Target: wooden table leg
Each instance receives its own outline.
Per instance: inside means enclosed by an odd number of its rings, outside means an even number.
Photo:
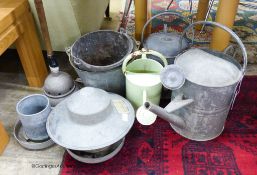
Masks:
[[[134,1],[135,5],[135,36],[136,40],[140,40],[141,38],[141,34],[143,27],[147,20],[147,0],[136,0]]]
[[[219,3],[216,15],[216,22],[220,23],[230,28],[232,28],[234,23],[235,17],[236,15],[239,2],[239,0],[219,0]],[[213,31],[213,34],[211,44],[211,48],[218,51],[222,51],[228,46],[231,36],[225,31],[219,28],[215,27]]]
[[[29,86],[36,87],[42,87],[44,83],[44,81],[48,73],[47,70],[40,45],[36,31],[35,26],[32,15],[28,10],[17,23],[21,25],[19,25],[20,31],[20,35],[16,42],[15,42],[18,53],[25,73]]]
[[[9,141],[9,137],[6,130],[5,129],[0,120],[0,155],[3,153]]]
[[[196,17],[196,21],[204,21],[208,10],[209,5],[209,1],[211,0],[199,0],[198,5]],[[202,26],[203,25],[197,25],[196,28],[197,30],[201,30]]]

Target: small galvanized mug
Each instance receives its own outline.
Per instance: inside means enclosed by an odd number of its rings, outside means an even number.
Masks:
[[[16,106],[16,110],[23,126],[24,130],[25,133],[28,138],[32,140],[39,141],[47,139],[49,137],[46,128],[46,122],[51,109],[50,105],[49,100],[45,95],[37,94],[32,94],[34,95],[30,95],[23,98],[18,102]]]

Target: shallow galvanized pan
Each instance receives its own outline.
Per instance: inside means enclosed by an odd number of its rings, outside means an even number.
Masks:
[[[16,122],[14,129],[14,137],[18,142],[20,145],[27,149],[32,150],[39,150],[47,148],[53,146],[55,143],[49,138],[42,141],[38,141],[36,142],[31,140],[27,138],[23,129],[21,121],[20,120]]]

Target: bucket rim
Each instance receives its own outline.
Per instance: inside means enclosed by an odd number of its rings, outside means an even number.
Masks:
[[[210,49],[206,47],[201,47],[196,49],[199,49],[200,49],[207,52],[208,53],[212,52],[215,53],[222,53],[228,57],[231,57],[228,59],[220,57],[219,58],[223,59],[230,62],[231,63],[239,69],[239,75],[238,80],[233,82],[233,83],[223,86],[212,86],[204,85],[194,82],[190,80],[185,76],[186,81],[188,81],[193,84],[195,84],[202,87],[209,88],[224,88],[235,85],[240,83],[244,77],[244,73],[242,65],[236,60],[232,57],[229,55],[225,54],[222,52],[215,51]],[[191,48],[187,49],[182,52],[175,57],[175,58],[174,62],[175,66],[178,59],[178,57],[182,55],[182,54],[191,49],[195,49],[196,48]]]
[[[120,66],[126,57],[131,53],[132,53],[134,46],[132,38],[131,38],[124,32],[119,32],[112,30],[99,30],[91,32],[85,34],[81,36],[77,39],[75,41],[70,48],[70,54],[73,59],[75,58],[81,60],[83,65],[86,65],[84,70],[80,69],[82,71],[89,71],[100,72],[107,71]],[[73,48],[76,43],[79,42],[80,39],[89,35],[92,34],[98,33],[99,32],[111,32],[117,34],[119,34],[125,36],[129,44],[128,53],[125,54],[123,58],[116,62],[112,64],[103,66],[98,66],[86,63],[86,62],[81,59],[76,57],[72,54],[73,52]]]
[[[42,94],[30,94],[32,95],[28,95],[19,100],[16,106],[16,113],[17,111],[18,115],[28,117],[34,116],[42,113],[46,111],[50,106],[50,102],[47,96]],[[40,111],[36,113],[30,114],[25,114],[21,113],[21,111],[19,109],[20,104],[25,100],[29,98],[33,97],[36,96],[42,97],[47,100],[47,103],[43,110]]]

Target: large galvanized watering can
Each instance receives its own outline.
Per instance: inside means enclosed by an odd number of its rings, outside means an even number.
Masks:
[[[151,22],[153,20],[161,16],[174,16],[179,18],[186,23],[187,27],[190,23],[186,18],[179,14],[178,13],[165,11],[165,12],[160,13],[150,18],[145,24],[142,31],[141,38],[141,44],[142,42],[144,48],[154,50],[162,54],[167,58],[168,64],[173,64],[175,57],[176,56],[184,50],[189,47],[189,44],[187,38],[183,37],[182,42],[182,47],[179,47],[178,43],[181,37],[181,35],[175,32],[168,32],[167,29],[167,24],[164,24],[164,28],[163,32],[153,33],[145,39],[144,38],[144,34],[147,27]]]
[[[135,108],[137,108],[142,105],[143,105],[144,99],[151,102],[155,104],[159,104],[162,86],[159,75],[163,67],[167,65],[167,61],[163,55],[155,51],[149,50],[150,51],[143,50],[141,51],[137,51],[127,56],[124,61],[122,66],[122,70],[126,78],[126,96],[129,101],[133,104]],[[149,55],[155,56],[156,58],[160,59],[163,65],[158,62],[154,60],[149,58]]]
[[[185,75],[185,83],[177,89],[173,91],[172,96],[173,99],[164,109],[149,102],[144,103],[145,108],[156,114],[160,117],[169,122],[174,130],[181,135],[191,140],[202,141],[210,140],[217,137],[222,133],[227,116],[239,91],[240,87],[247,65],[247,55],[245,47],[239,37],[230,29],[225,26],[215,22],[208,22],[200,21],[192,24],[186,28],[182,35],[185,35],[193,26],[200,24],[213,25],[227,31],[239,45],[243,56],[243,64],[242,66],[232,57],[224,53],[213,51],[209,49],[190,49],[175,58],[175,65],[181,67]],[[161,76],[167,76],[167,71],[166,74],[161,74]],[[207,64],[205,64],[205,59],[207,60]],[[193,77],[194,74],[199,76]],[[202,61],[198,61],[201,57]],[[161,82],[164,84],[168,82]]]

